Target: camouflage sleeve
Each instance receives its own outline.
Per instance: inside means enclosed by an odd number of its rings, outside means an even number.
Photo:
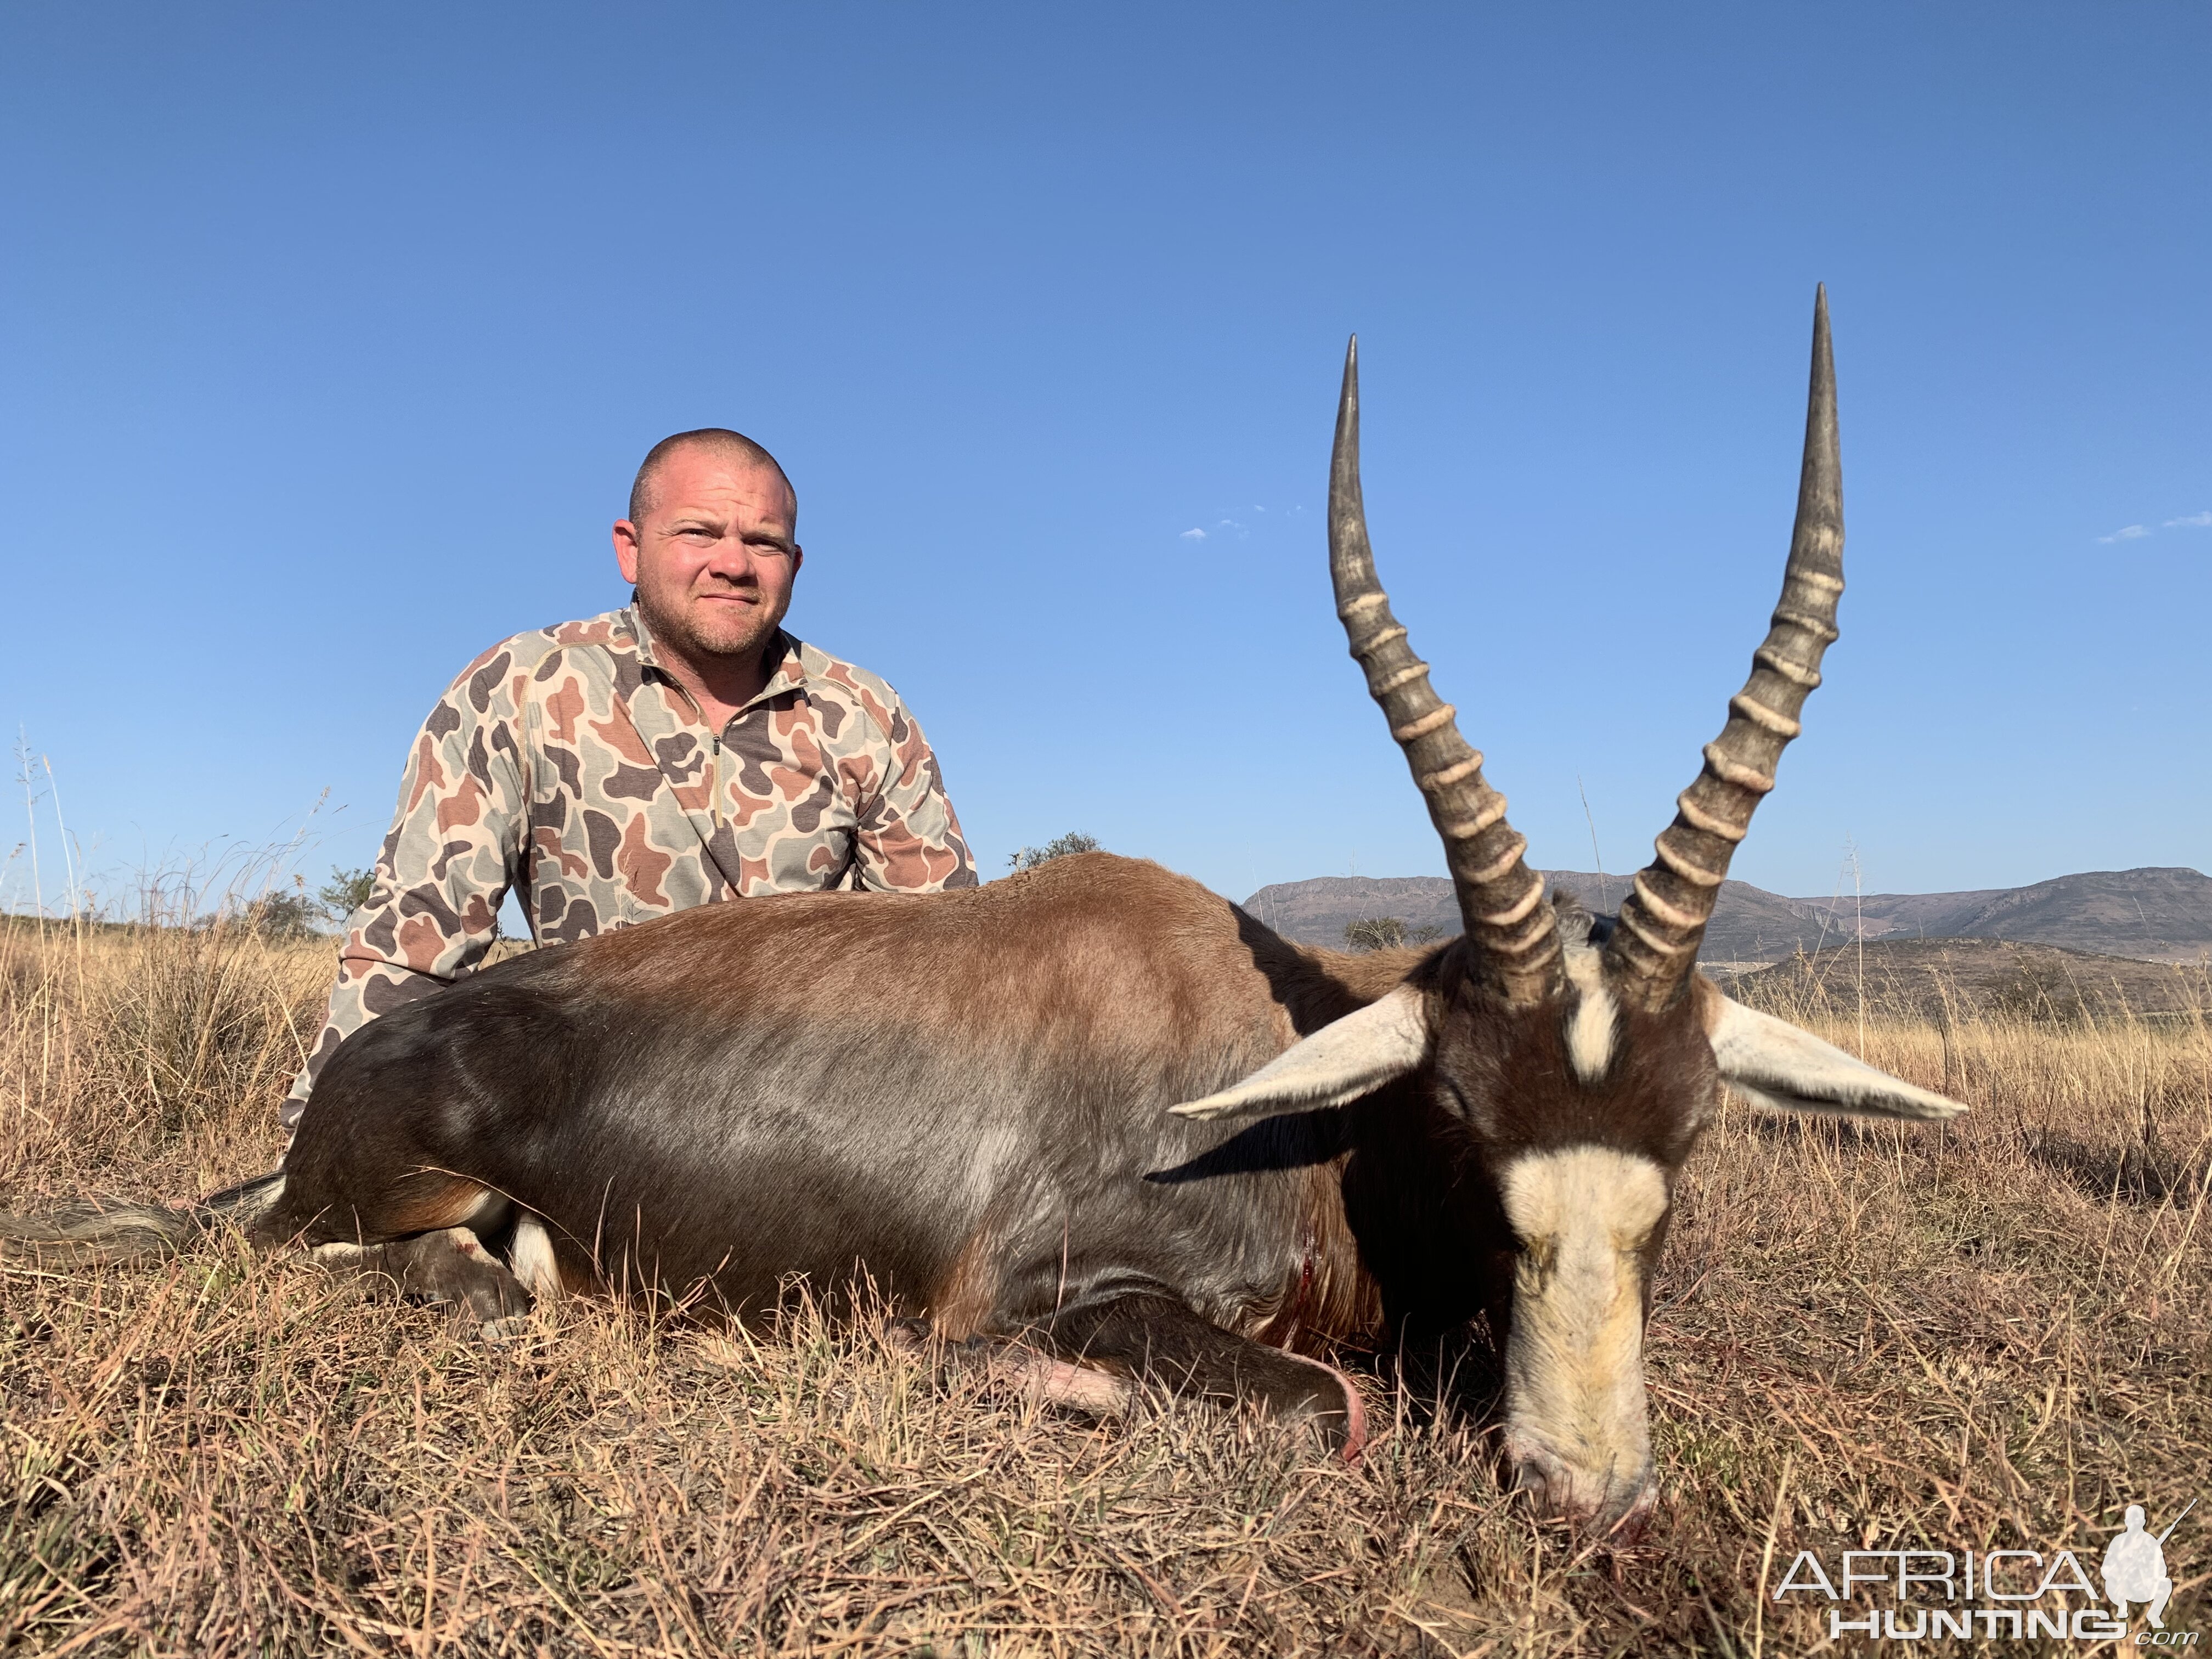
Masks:
[[[938,763],[917,721],[894,693],[882,726],[884,746],[878,775],[880,783],[860,805],[856,841],[855,884],[866,890],[926,892],[974,887],[979,884],[970,854],[943,784]]]
[[[496,647],[465,671],[434,707],[415,742],[403,777],[397,813],[376,863],[371,896],[347,921],[326,1021],[282,1108],[281,1121],[292,1127],[303,1111],[316,1078],[343,1039],[377,1017],[442,987],[476,966],[497,936],[497,912],[520,864],[527,801],[514,708],[502,679],[513,659],[504,647]]]

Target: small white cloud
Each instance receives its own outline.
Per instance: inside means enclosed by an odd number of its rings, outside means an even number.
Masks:
[[[1200,541],[1206,539],[1206,532],[1201,528],[1194,527],[1181,533],[1180,538]]]
[[[2165,528],[2181,527],[2212,528],[2212,510],[2167,520],[2160,526]]]
[[[1218,521],[1218,527],[1243,533],[1245,530],[1245,526],[1236,521],[1225,518]]]
[[[2108,544],[2140,538],[2150,536],[2154,532],[2143,525],[2132,525],[2122,528],[2112,534],[2098,538],[2100,544]]]

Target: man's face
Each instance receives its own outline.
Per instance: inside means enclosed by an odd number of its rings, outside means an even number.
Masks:
[[[689,657],[743,657],[761,648],[785,617],[803,555],[794,538],[794,503],[776,471],[696,445],[665,457],[642,523],[617,522],[612,533],[622,575],[636,587],[638,604],[654,637]]]

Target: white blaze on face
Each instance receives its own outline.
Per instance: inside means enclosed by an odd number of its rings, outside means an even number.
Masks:
[[[1642,1248],[1667,1211],[1668,1196],[1664,1172],[1649,1159],[1602,1147],[1586,1146],[1523,1157],[1505,1168],[1499,1182],[1505,1214],[1522,1243],[1505,1359],[1508,1389],[1507,1445],[1527,1486],[1550,1512],[1588,1517],[1615,1515],[1644,1489],[1650,1458],[1641,1362],[1643,1326]]]
[[[1601,955],[1595,949],[1570,947],[1565,953],[1565,967],[1577,996],[1565,1030],[1569,1060],[1578,1079],[1586,1085],[1597,1082],[1611,1065],[1618,1024],[1618,1006],[1610,989],[1603,981]]]

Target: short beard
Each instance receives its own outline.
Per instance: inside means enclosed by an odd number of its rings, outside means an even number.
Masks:
[[[744,641],[733,647],[723,647],[703,639],[690,627],[688,617],[679,612],[675,617],[665,615],[641,587],[635,593],[635,603],[653,641],[694,662],[738,662],[758,654],[772,643],[780,629],[781,617],[757,613],[757,630]]]

